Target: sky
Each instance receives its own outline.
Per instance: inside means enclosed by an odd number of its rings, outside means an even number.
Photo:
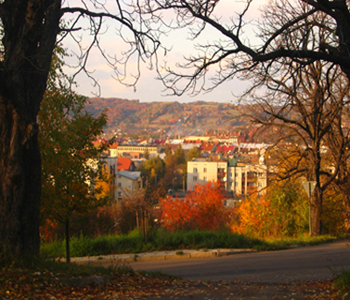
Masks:
[[[183,103],[197,101],[210,101],[227,103],[235,101],[236,97],[248,87],[249,83],[236,79],[230,80],[209,93],[201,93],[197,95],[185,94],[181,97],[177,96],[169,96],[162,83],[156,79],[157,75],[154,69],[150,71],[145,64],[141,64],[141,76],[135,87],[128,87],[118,82],[115,78],[115,73],[95,47],[89,55],[87,68],[93,78],[99,82],[100,90],[93,86],[93,81],[86,76],[83,72],[75,78],[77,86],[75,89],[78,93],[90,97],[99,96],[107,98],[111,97],[148,102],[158,101],[162,102],[177,101]],[[172,50],[165,56],[160,52],[160,61],[166,60],[168,64],[173,66],[176,63],[184,61],[182,56],[195,53],[192,43],[188,38],[189,30],[185,29],[169,32],[168,37],[164,40],[164,44]],[[104,34],[100,36],[100,43],[106,54],[109,57],[116,55],[118,59],[122,57],[121,51],[126,50],[125,45],[115,33],[115,25],[106,23],[105,24]],[[235,17],[235,11],[240,11],[242,5],[242,1],[230,0],[221,0],[215,11],[215,15],[221,18],[223,23],[229,23],[231,17]],[[268,0],[255,0],[247,15],[247,19],[256,21],[260,13],[258,8]],[[69,38],[65,38],[63,46],[68,49],[68,52],[79,53],[76,42]],[[205,42],[217,38],[215,31],[208,30],[201,38],[198,42]],[[74,73],[73,67],[77,63],[72,56],[66,59],[67,64],[71,68],[66,68],[66,72],[70,75]],[[87,48],[89,40],[88,35],[84,32],[75,36],[80,38],[82,46]],[[129,61],[127,66],[131,72],[135,72],[136,61]],[[68,0],[69,5],[79,5],[80,1],[76,0]],[[253,31],[248,31],[248,36],[254,36]],[[107,6],[113,2],[109,0],[105,0]],[[131,77],[127,76],[126,82],[130,82]]]

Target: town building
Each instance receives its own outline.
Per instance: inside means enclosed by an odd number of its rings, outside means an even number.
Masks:
[[[117,177],[117,196],[119,200],[124,197],[127,196],[132,196],[136,190],[138,190],[142,187],[142,183],[141,172],[137,171],[119,171]]]
[[[125,156],[129,156],[131,152],[132,153],[140,153],[142,154],[147,152],[151,155],[156,155],[162,152],[166,148],[163,146],[151,145],[117,145],[109,148],[110,152],[110,156],[114,157],[116,156],[120,157]]]
[[[235,197],[240,197],[248,195],[254,192],[260,194],[264,193],[268,182],[268,167],[262,160],[260,164],[246,163],[240,163],[233,159],[227,159],[197,158],[187,163],[187,190],[189,191],[193,190],[195,185],[200,184],[204,184],[210,181],[218,181],[224,189]]]

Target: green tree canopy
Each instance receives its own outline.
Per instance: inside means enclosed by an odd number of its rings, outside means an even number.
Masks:
[[[164,177],[165,171],[165,164],[163,160],[158,157],[153,157],[143,163],[140,168],[142,176],[146,182],[147,180],[149,184],[153,184],[158,182]]]
[[[191,149],[190,150],[187,155],[187,161],[192,161],[193,158],[197,158],[200,157],[200,151],[198,147],[194,147]]]

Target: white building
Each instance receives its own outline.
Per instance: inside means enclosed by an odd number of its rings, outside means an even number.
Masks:
[[[128,194],[132,194],[138,189],[142,188],[142,183],[141,172],[137,171],[119,171],[117,175],[117,195],[118,199],[121,199],[124,195]]]
[[[224,160],[212,161],[202,158],[197,158],[187,163],[187,190],[191,192],[196,184],[204,184],[210,181],[218,181],[227,192],[233,192],[234,195],[247,195],[253,192],[264,193],[265,188],[267,187],[268,173],[268,167],[264,164],[249,164],[237,163],[237,161],[232,159],[227,161]]]

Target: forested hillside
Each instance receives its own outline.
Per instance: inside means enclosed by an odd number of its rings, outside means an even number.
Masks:
[[[119,132],[130,134],[138,134],[143,133],[150,136],[155,135],[195,135],[202,134],[211,130],[225,131],[227,130],[231,131],[243,124],[239,116],[239,109],[234,107],[229,103],[220,103],[199,101],[190,103],[168,102],[157,102],[143,103],[138,100],[131,100],[115,98],[91,98],[90,103],[86,108],[88,112],[93,113],[96,117],[102,110],[107,110],[108,122],[105,132],[108,134]]]

